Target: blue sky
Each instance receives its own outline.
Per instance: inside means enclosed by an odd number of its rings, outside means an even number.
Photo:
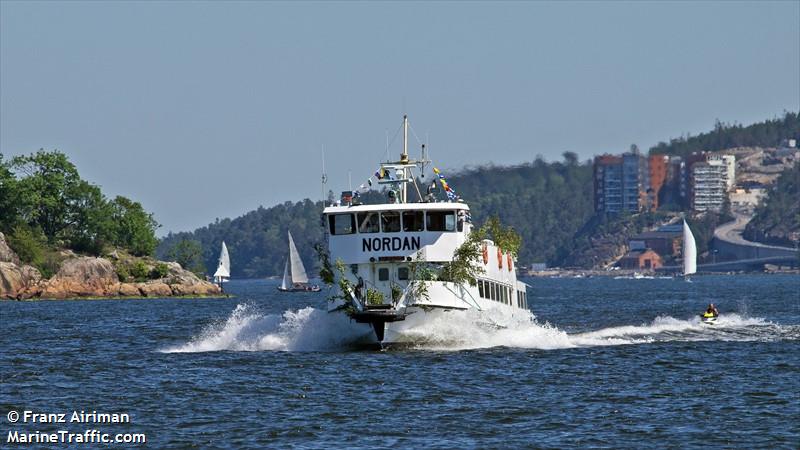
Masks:
[[[347,187],[348,171],[357,185],[370,174],[385,155],[386,132],[394,133],[406,111],[418,137],[427,142],[436,165],[452,170],[468,165],[521,163],[542,155],[552,161],[568,150],[587,158],[596,153],[625,151],[632,142],[645,149],[664,139],[709,130],[717,119],[748,124],[800,109],[800,2],[508,2],[369,3],[183,2],[0,2],[0,150],[6,157],[43,148],[65,151],[85,177],[112,195],[122,194],[142,202],[163,225],[160,234],[203,226],[218,217],[235,217],[258,206],[319,196],[320,148],[325,145],[330,187],[337,191]]]

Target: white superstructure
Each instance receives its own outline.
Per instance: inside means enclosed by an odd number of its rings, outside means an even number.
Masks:
[[[450,194],[450,201],[435,201],[431,195],[423,196],[414,179],[422,174],[427,160],[413,161],[408,159],[407,140],[408,121],[404,116],[404,143],[400,161],[382,163],[378,183],[385,186],[386,204],[359,205],[346,194],[340,204],[326,207],[323,216],[327,236],[330,262],[346,269],[335,274],[338,282],[342,276],[347,279],[347,293],[337,286],[339,299],[330,302],[329,311],[346,313],[357,322],[371,325],[373,332],[369,334],[381,344],[403,342],[414,328],[432,320],[458,320],[459,315],[447,312],[472,310],[486,315],[486,322],[500,327],[497,317],[530,316],[527,303],[526,285],[516,279],[515,257],[501,250],[490,240],[481,241],[481,257],[474,264],[483,268],[483,272],[474,282],[461,284],[442,281],[425,281],[417,275],[422,265],[433,268],[452,261],[455,252],[467,239],[473,229],[468,206]],[[409,192],[415,192],[421,201],[409,201]],[[420,295],[419,283],[424,283],[427,295]]]

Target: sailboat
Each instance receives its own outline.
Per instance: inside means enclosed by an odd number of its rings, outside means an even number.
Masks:
[[[697,252],[695,239],[686,221],[683,219],[683,275],[688,280],[689,275],[696,273],[696,264]]]
[[[222,283],[229,281],[228,278],[230,278],[230,260],[228,251],[225,243],[223,240],[221,247],[218,263],[217,269],[213,276],[215,283],[221,286]]]
[[[315,285],[309,285],[307,274],[290,232],[288,232],[289,251],[289,255],[286,261],[282,283],[277,289],[282,292],[316,292],[320,291],[320,287]]]

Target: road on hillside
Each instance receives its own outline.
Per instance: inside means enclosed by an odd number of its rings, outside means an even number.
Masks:
[[[769,245],[764,244],[747,240],[743,238],[742,233],[752,217],[738,212],[733,212],[735,220],[724,224],[716,228],[714,232],[714,237],[720,240],[735,244],[756,247],[777,249],[793,251],[794,248]]]

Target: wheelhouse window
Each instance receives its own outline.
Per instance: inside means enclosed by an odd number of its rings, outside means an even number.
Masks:
[[[455,231],[456,227],[456,219],[454,211],[428,211],[426,214],[426,229],[429,231]]]
[[[379,281],[387,281],[389,278],[389,272],[388,268],[379,268],[378,273],[378,277]]]
[[[353,214],[335,214],[328,216],[330,232],[333,235],[343,235],[355,233],[355,222]]]
[[[359,233],[376,233],[380,231],[379,220],[379,212],[361,212],[357,214],[358,227]]]
[[[408,280],[409,278],[409,269],[406,267],[402,267],[398,268],[398,279],[401,280]]]
[[[402,215],[403,225],[403,232],[419,232],[424,230],[424,211],[403,211]]]
[[[478,283],[479,297],[484,298],[484,284],[483,280],[478,280]]]
[[[396,211],[385,211],[380,213],[382,231],[386,233],[389,232],[399,232],[401,227],[400,213]]]

